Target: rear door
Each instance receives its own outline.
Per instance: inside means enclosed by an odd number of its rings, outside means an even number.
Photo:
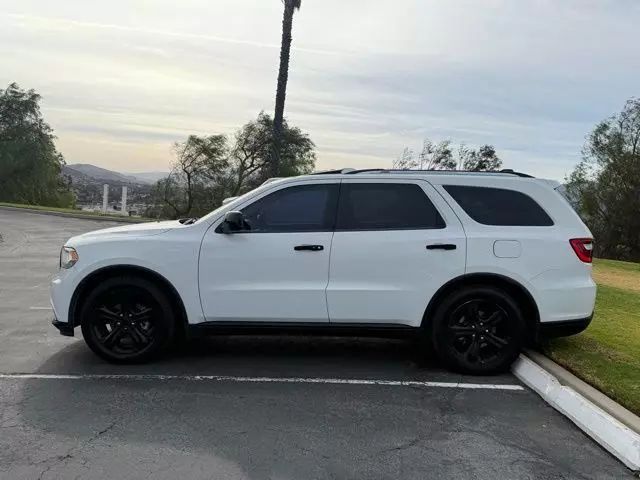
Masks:
[[[442,198],[428,182],[421,180],[395,179],[382,180],[360,179],[344,179],[341,186],[335,230],[332,245],[327,299],[330,323],[383,323],[419,326],[430,298],[447,281],[464,273],[466,240],[460,221]]]

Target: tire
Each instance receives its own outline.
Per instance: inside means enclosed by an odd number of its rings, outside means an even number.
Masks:
[[[83,302],[80,311],[81,330],[86,343],[94,353],[111,363],[142,363],[150,360],[166,349],[173,339],[175,328],[174,310],[167,297],[155,283],[139,277],[131,276],[121,276],[105,280],[88,293]]]
[[[506,371],[518,356],[524,343],[526,331],[526,324],[521,310],[516,302],[505,292],[499,288],[484,286],[469,286],[448,295],[438,306],[430,324],[431,338],[436,355],[449,368],[457,372],[476,375],[487,375]]]

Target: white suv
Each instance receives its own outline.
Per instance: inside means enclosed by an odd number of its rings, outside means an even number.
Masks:
[[[86,343],[97,354],[112,362],[141,362],[157,354],[176,338],[202,333],[282,332],[363,335],[392,335],[418,332],[425,349],[432,347],[444,363],[458,371],[482,374],[505,370],[523,346],[543,335],[569,335],[585,330],[593,314],[596,287],[591,277],[592,239],[589,230],[550,182],[511,171],[488,173],[370,170],[344,170],[272,181],[224,205],[201,219],[139,224],[105,229],[73,237],[62,248],[59,272],[52,281],[51,298],[55,314],[54,325],[65,335],[73,335],[75,326],[81,326]]]

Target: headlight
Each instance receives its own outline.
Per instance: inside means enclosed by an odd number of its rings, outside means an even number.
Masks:
[[[60,253],[60,268],[66,269],[70,268],[78,261],[79,257],[77,252],[73,247],[63,246]]]

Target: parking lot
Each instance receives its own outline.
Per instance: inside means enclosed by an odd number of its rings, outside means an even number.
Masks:
[[[59,248],[69,236],[107,226],[111,223],[0,210],[0,479],[96,478],[283,479],[445,478],[470,479],[523,478],[565,479],[574,478],[619,478],[631,475],[628,470],[512,376],[467,377],[446,372],[435,362],[418,362],[412,342],[399,340],[227,336],[198,340],[150,365],[112,366],[98,359],[85,346],[77,329],[75,338],[61,337],[51,324],[47,282],[57,267]]]

